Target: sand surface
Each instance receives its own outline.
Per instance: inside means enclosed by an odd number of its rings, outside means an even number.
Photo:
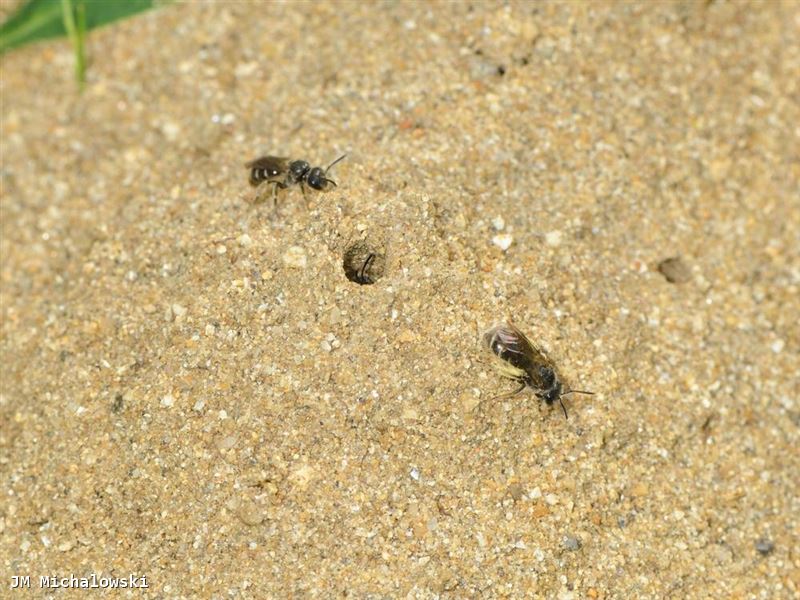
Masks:
[[[4,597],[84,597],[84,592],[39,589],[39,576],[145,576],[148,588],[108,596],[162,598],[795,598],[800,591],[800,382],[800,107],[800,3],[718,1],[632,4],[225,3],[172,5],[89,35],[89,84],[79,95],[66,40],[31,46],[2,57],[2,392],[0,396],[0,567]],[[567,385],[596,393],[564,397],[570,419],[529,394],[491,402],[516,386],[492,371],[477,343],[482,329],[509,318],[554,359]],[[330,173],[340,186],[323,193],[282,190],[278,205],[250,203],[245,162],[265,153],[326,163],[348,154]],[[13,575],[31,577],[31,590],[10,590]]]

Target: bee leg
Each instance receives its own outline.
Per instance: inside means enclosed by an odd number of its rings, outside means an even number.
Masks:
[[[265,199],[267,187],[267,182],[260,182],[255,188],[250,196],[250,203],[255,204],[261,204]]]
[[[501,400],[512,398],[522,393],[525,388],[527,384],[524,382],[522,382],[519,388],[518,388],[512,392],[510,392],[496,396],[491,399],[492,401]]]
[[[279,182],[274,182],[273,188],[273,192],[272,196],[273,200],[273,208],[274,210],[277,206],[277,191],[280,184]]]
[[[502,400],[514,397],[518,395],[523,392],[527,384],[522,381],[520,387],[515,390],[514,391],[499,395],[487,400],[482,400],[476,408],[481,408],[485,402],[493,402],[498,400]]]
[[[565,419],[568,419],[568,414],[564,404],[560,396],[559,398],[559,402],[564,413],[565,417]]]

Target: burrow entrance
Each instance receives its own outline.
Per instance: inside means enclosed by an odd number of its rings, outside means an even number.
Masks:
[[[383,276],[386,264],[385,248],[380,248],[363,239],[352,243],[345,249],[343,260],[343,267],[346,277],[351,281],[361,285],[367,285],[374,284]]]

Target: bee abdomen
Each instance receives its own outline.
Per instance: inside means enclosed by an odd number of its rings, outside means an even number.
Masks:
[[[266,181],[279,175],[279,173],[277,170],[265,168],[251,168],[250,174],[249,181],[251,185],[256,186],[260,184],[261,182]]]

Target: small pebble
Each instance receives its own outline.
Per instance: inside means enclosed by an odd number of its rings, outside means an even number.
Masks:
[[[402,343],[411,343],[416,339],[415,335],[412,330],[407,329],[403,329],[398,336],[398,341]]]
[[[161,399],[160,403],[162,407],[169,408],[173,406],[174,404],[174,397],[170,394],[168,394],[161,398]]]
[[[582,545],[580,541],[577,537],[566,535],[568,536],[564,536],[563,543],[564,547],[568,550],[573,551],[577,551]]]
[[[497,234],[492,239],[493,244],[505,251],[512,245],[513,241],[513,236],[509,234]]]
[[[246,62],[239,63],[235,66],[234,71],[235,77],[239,78],[243,78],[248,77],[256,73],[259,67],[259,61],[250,61]]]
[[[494,62],[481,55],[473,55],[468,60],[468,66],[471,77],[476,80],[483,80],[501,74],[498,70],[498,65]]]
[[[774,353],[778,354],[781,353],[785,346],[785,342],[781,339],[776,339],[771,345],[771,349]]]
[[[218,444],[218,448],[223,451],[233,448],[238,442],[238,437],[234,435],[228,435],[219,440]]]
[[[333,349],[339,348],[341,345],[340,341],[339,341],[333,333],[329,333],[326,337],[326,340],[330,345]]]
[[[495,230],[500,231],[502,231],[505,227],[505,222],[502,216],[497,216],[492,220],[492,224]]]
[[[560,245],[562,241],[562,231],[555,230],[547,233],[545,237],[545,241],[548,246],[555,247]]]
[[[176,141],[179,137],[181,133],[181,129],[180,125],[172,121],[167,121],[162,124],[161,129],[162,132],[167,139],[171,141]]]
[[[416,421],[419,417],[417,410],[412,407],[406,407],[403,411],[402,416],[403,421]]]
[[[420,472],[418,468],[415,467],[411,469],[409,474],[411,478],[415,480],[415,481],[419,481],[420,477]]]
[[[238,516],[243,523],[249,526],[255,526],[261,524],[264,520],[264,514],[255,503],[250,500],[244,500],[239,506],[237,512]]]
[[[307,265],[307,256],[304,248],[297,246],[290,246],[283,255],[283,261],[286,266],[293,268],[304,269]]]
[[[552,506],[557,504],[559,500],[557,495],[553,494],[549,494],[545,496],[545,501],[547,504]]]

